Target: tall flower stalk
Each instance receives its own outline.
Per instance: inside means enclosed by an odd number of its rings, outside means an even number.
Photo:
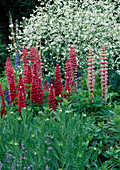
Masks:
[[[24,97],[24,101],[25,99],[25,88],[24,83],[22,77],[22,76],[23,75],[19,74],[18,87],[18,91],[21,87],[22,89],[22,90]]]
[[[71,61],[70,63],[68,59],[65,64],[65,67],[64,68],[66,73],[65,74],[65,78],[69,77],[67,78],[69,78],[69,82],[72,87],[72,79],[71,66]]]
[[[23,81],[22,76],[23,75],[19,74],[18,87],[18,102],[19,108],[18,106],[19,110],[19,116],[22,117],[21,113],[21,109],[25,107],[26,104],[24,103],[26,102],[25,97],[25,90]]]
[[[61,74],[58,63],[56,66],[55,73],[55,96],[58,96],[62,94],[63,89],[63,85],[61,79]]]
[[[13,78],[15,78],[13,66],[12,68],[12,64],[9,57],[7,57],[6,64],[6,75],[8,84],[8,88],[11,88],[9,87],[10,85],[11,76],[13,76]]]
[[[38,81],[38,104],[44,104],[44,98],[42,86],[41,78],[39,78]]]
[[[34,63],[32,72],[32,76],[35,76],[36,82],[38,85],[38,68],[36,63]]]
[[[54,112],[56,107],[56,103],[55,94],[53,88],[53,84],[51,84],[49,92],[49,97],[48,102],[49,100],[48,104],[49,102],[49,109],[52,109]]]
[[[20,69],[20,66],[17,64],[21,62],[20,61],[19,55],[20,54],[16,53],[15,64],[16,71],[18,69]]]
[[[65,90],[66,94],[65,97],[69,99],[67,100],[70,101],[71,92],[71,88],[70,84],[69,80],[70,82],[68,75],[66,78]]]
[[[77,62],[75,50],[73,47],[70,47],[69,55],[70,57],[71,66],[72,80],[73,86],[77,87]]]
[[[48,88],[47,80],[45,80],[44,85],[44,91],[49,91],[49,86]]]
[[[92,65],[96,64],[94,62],[94,57],[92,52],[92,48],[91,47],[88,55],[88,64],[86,65],[90,66],[88,68],[88,79],[89,93],[89,97],[90,99],[94,97],[93,93],[94,91],[95,77],[95,73],[93,72],[95,72],[94,68],[96,67]],[[93,100],[90,101],[93,102]]]
[[[29,63],[29,58],[28,51],[25,45],[22,50],[22,57],[23,69],[23,73],[24,81],[25,85],[27,81],[27,71]]]
[[[34,74],[32,78],[31,91],[31,100],[33,103],[37,103],[38,101],[38,83],[37,83],[35,75]]]
[[[34,63],[36,63],[38,70],[38,74],[41,78],[42,74],[41,62],[41,58],[40,55],[34,46],[33,47],[32,46],[30,50],[31,64],[32,69],[34,65]]]
[[[102,100],[105,101],[106,101],[107,87],[107,82],[108,78],[107,80],[108,75],[108,71],[106,70],[108,70],[107,66],[108,68],[107,62],[108,64],[107,59],[106,55],[107,56],[105,49],[104,43],[103,42],[102,49],[102,50],[100,54],[101,58],[101,62],[99,62],[103,65],[100,65],[101,69],[100,68],[101,74],[101,81],[102,95],[103,96]]]
[[[11,105],[14,101],[17,102],[17,97],[16,88],[15,79],[13,75],[12,74],[10,81],[10,86],[9,91],[10,89],[10,103]]]
[[[0,94],[2,101],[2,107],[1,114],[1,118],[3,117],[3,113],[6,117],[5,103],[4,98],[4,92],[3,92],[1,84],[0,85]]]
[[[30,87],[32,80],[32,74],[30,65],[28,65],[27,74],[27,81],[26,79],[27,85],[26,84],[27,89],[27,98],[30,99]]]

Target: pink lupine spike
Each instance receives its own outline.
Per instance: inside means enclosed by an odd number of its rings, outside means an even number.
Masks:
[[[100,69],[101,73],[101,81],[102,95],[103,96],[102,100],[105,101],[106,101],[107,87],[107,79],[108,75],[106,74],[108,74],[107,70],[109,69],[107,67],[109,66],[105,63],[109,63],[105,60],[107,60],[107,56],[106,58],[107,54],[106,53],[104,43],[102,46],[102,50],[100,54],[101,58],[101,62],[99,63],[103,64],[99,66],[103,69]]]
[[[92,54],[92,49],[91,47],[88,55],[88,64],[87,65],[92,67],[88,67],[88,79],[89,93],[89,98],[91,99],[93,97],[94,87],[95,77],[95,73],[93,72],[95,72],[94,68],[96,67],[92,65],[94,65],[95,64],[94,59],[93,52]],[[93,99],[90,101],[93,102]]]
[[[0,94],[2,101],[2,107],[1,114],[1,118],[3,117],[3,113],[6,117],[5,103],[4,98],[4,92],[3,92],[1,84],[0,85]]]

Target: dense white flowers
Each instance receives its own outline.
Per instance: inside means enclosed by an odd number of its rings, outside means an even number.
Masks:
[[[39,47],[40,38],[42,41],[42,61],[44,66],[48,69],[47,65],[56,60],[58,55],[64,54],[62,61],[66,60],[69,56],[69,49],[71,45],[75,48],[78,61],[79,68],[86,69],[87,67],[86,60],[90,46],[92,46],[94,50],[94,55],[98,64],[99,62],[101,45],[104,40],[105,44],[105,47],[109,56],[110,67],[113,67],[118,60],[117,59],[119,55],[118,51],[119,45],[119,25],[117,19],[120,13],[119,9],[115,9],[115,2],[110,2],[107,0],[99,0],[98,2],[91,0],[85,0],[80,3],[76,0],[55,0],[53,5],[50,5],[50,1],[48,1],[44,4],[42,1],[41,5],[45,5],[45,7],[36,7],[36,8],[31,15],[30,20],[23,17],[23,21],[20,25],[23,29],[23,33],[21,29],[17,29],[16,34],[17,47],[21,51],[24,44],[29,51],[32,45]],[[51,49],[50,54],[51,54],[50,59],[46,58],[45,54],[49,55],[48,52],[48,48]],[[56,58],[52,58],[53,54],[56,54]],[[13,49],[10,43],[9,50]]]

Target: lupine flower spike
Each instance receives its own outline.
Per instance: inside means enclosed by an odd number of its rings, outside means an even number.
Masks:
[[[39,84],[38,89],[38,104],[44,104],[44,98],[42,86],[41,78],[39,78],[38,83]]]
[[[37,103],[38,101],[38,82],[37,84],[35,74],[32,78],[31,91],[31,100],[33,103]]]
[[[49,86],[48,88],[47,80],[45,80],[44,85],[44,91],[49,91]]]
[[[38,64],[34,63],[32,73],[33,76],[35,76],[36,82],[38,85],[38,70],[37,65]]]
[[[58,96],[62,94],[63,89],[63,85],[61,79],[61,74],[58,63],[56,66],[55,75],[55,96]]]
[[[69,78],[69,82],[72,87],[72,79],[71,66],[71,61],[70,63],[68,59],[65,64],[65,67],[64,67],[66,74],[65,73],[65,78],[69,77],[67,78]]]
[[[30,51],[31,63],[31,67],[35,66],[34,65],[34,63],[36,63],[38,70],[38,74],[41,78],[42,74],[41,62],[41,58],[38,52],[34,46],[32,47],[31,47]]]
[[[1,84],[0,85],[0,94],[2,101],[2,107],[3,105],[1,112],[1,119],[3,117],[3,113],[6,117],[5,103],[4,99],[4,95]]]
[[[107,80],[108,75],[106,74],[108,74],[107,70],[108,70],[107,66],[108,67],[107,63],[109,62],[106,61],[107,59],[106,55],[107,56],[105,49],[104,43],[103,42],[102,48],[101,55],[100,53],[101,58],[101,62],[99,62],[103,65],[100,65],[101,69],[100,68],[101,74],[101,81],[102,95],[103,96],[102,100],[105,101],[106,101],[107,87],[107,82],[108,78]]]
[[[26,102],[25,97],[25,88],[24,83],[22,77],[22,76],[23,75],[19,74],[18,87],[18,89],[19,91],[21,86],[22,90],[22,94],[23,92],[25,102]]]
[[[27,86],[26,84],[27,90],[27,98],[30,99],[30,87],[32,80],[32,74],[31,70],[30,65],[28,65],[27,74]]]
[[[34,61],[35,63],[36,50],[34,46],[33,45],[30,49],[30,53],[31,61],[31,66],[33,69]]]
[[[19,63],[20,63],[19,53],[16,53],[15,64],[16,71],[18,69],[20,69]]]
[[[5,94],[7,102],[10,103],[10,96],[8,86],[5,90]]]
[[[51,109],[51,107],[54,112],[56,107],[56,103],[55,94],[53,88],[53,84],[51,84],[49,92],[49,97],[48,102],[49,100],[48,104],[49,102],[49,109]]]
[[[14,76],[11,76],[10,83],[10,90],[9,88],[10,92],[10,104],[14,103],[13,102],[13,101],[17,102],[16,96],[17,98],[16,88]]]
[[[67,75],[66,80],[65,91],[67,96],[64,96],[67,98],[68,96],[68,101],[70,101],[71,91],[70,82],[69,81],[69,77]]]
[[[70,57],[71,66],[72,80],[73,86],[77,87],[77,62],[75,50],[73,47],[70,47],[69,55]]]
[[[22,75],[20,73],[18,83],[18,98],[19,112],[19,116],[22,117],[21,113],[21,109],[25,107],[26,104],[24,103],[26,102],[25,97],[25,91],[24,84],[22,79]]]
[[[90,99],[93,98],[94,87],[95,79],[95,73],[93,72],[95,72],[94,68],[96,67],[92,65],[96,64],[94,62],[94,57],[92,52],[92,48],[91,47],[88,55],[88,64],[86,65],[90,66],[88,68],[88,79],[89,93],[89,97]],[[90,101],[93,102],[93,100]]]
[[[14,79],[15,76],[14,75],[14,69],[13,68],[10,60],[8,56],[7,58],[6,63],[6,74],[8,85],[9,90],[10,88],[10,81],[12,75]]]

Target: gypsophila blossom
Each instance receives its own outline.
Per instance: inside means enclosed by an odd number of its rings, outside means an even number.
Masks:
[[[70,47],[74,45],[78,62],[78,68],[85,71],[87,68],[87,61],[85,55],[88,50],[88,45],[94,46],[94,51],[95,57],[96,67],[99,67],[99,49],[101,45],[100,39],[102,41],[106,41],[106,45],[107,49],[110,53],[110,64],[109,62],[111,68],[116,68],[115,67],[118,62],[119,52],[119,24],[118,20],[119,16],[119,10],[118,6],[119,1],[115,1],[111,3],[111,2],[107,0],[95,1],[96,2],[86,0],[78,2],[78,0],[70,1],[63,1],[57,0],[56,2],[55,0],[51,6],[50,1],[46,1],[45,5],[45,9],[41,6],[37,7],[33,12],[33,14],[31,14],[29,19],[23,17],[23,22],[20,23],[19,28],[16,23],[18,30],[16,33],[16,38],[18,42],[19,48],[19,53],[21,53],[21,50],[25,44],[29,51],[33,43],[36,48],[40,47],[40,40],[42,37],[41,45],[42,57],[42,62],[44,67],[44,71],[50,71],[50,67],[54,67],[53,61],[57,60],[57,56],[52,57],[54,53],[62,55],[61,60],[59,64],[62,66],[62,62],[66,61],[69,50]],[[11,43],[9,46],[9,51],[13,51],[15,46]],[[8,36],[11,38],[13,36]]]

